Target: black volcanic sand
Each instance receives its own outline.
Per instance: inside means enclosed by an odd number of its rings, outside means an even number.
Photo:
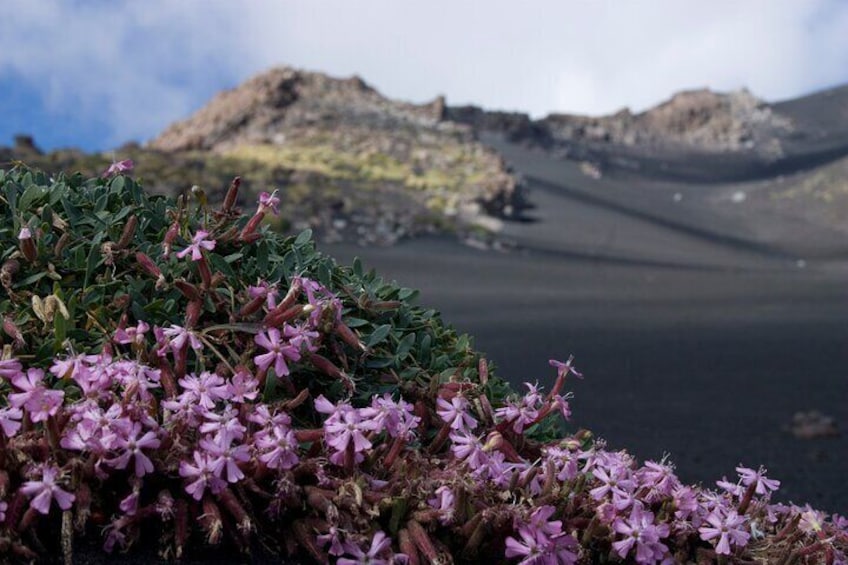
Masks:
[[[808,503],[823,510],[848,514],[848,308],[847,265],[840,260],[848,246],[839,235],[807,225],[805,230],[777,229],[782,221],[753,206],[749,215],[721,195],[728,187],[717,184],[675,184],[625,172],[595,181],[582,175],[576,165],[512,146],[499,145],[507,158],[528,179],[529,199],[535,205],[520,222],[507,223],[503,233],[517,242],[520,249],[507,253],[470,249],[447,239],[420,239],[389,248],[360,248],[350,245],[326,245],[321,248],[344,263],[358,256],[385,277],[422,291],[420,303],[441,310],[444,320],[475,337],[475,345],[495,363],[499,374],[517,385],[526,380],[550,386],[555,372],[547,364],[549,358],[565,359],[571,353],[587,378],[570,382],[574,426],[589,428],[613,449],[625,448],[641,459],[657,459],[668,453],[682,480],[712,487],[721,476],[734,477],[736,465],[763,466],[783,484],[775,500]],[[785,429],[796,412],[816,409],[836,419],[843,435],[833,438],[798,440]]]

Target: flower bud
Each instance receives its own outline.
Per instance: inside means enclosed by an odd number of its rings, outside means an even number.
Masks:
[[[23,335],[12,319],[9,317],[4,317],[3,322],[3,329],[7,336],[8,336],[14,340],[13,349],[20,349],[24,347],[25,343]]]
[[[31,230],[28,227],[24,226],[20,231],[18,236],[20,249],[25,258],[31,263],[35,263],[37,260],[37,251]]]
[[[176,239],[179,234],[179,223],[176,221],[174,221],[169,228],[165,235],[163,242],[163,257],[167,258],[170,254],[172,246]]]
[[[150,257],[145,254],[141,252],[136,252],[136,259],[139,265],[146,271],[154,277],[158,278],[162,276],[162,273],[158,266],[157,267]]]
[[[135,215],[131,215],[125,224],[124,229],[115,249],[120,250],[126,248],[131,243],[138,225],[138,220]]]
[[[9,259],[4,262],[0,268],[0,282],[4,288],[9,289],[12,284],[14,275],[17,274],[20,268],[20,263],[14,259]]]
[[[239,189],[241,182],[241,177],[236,176],[232,181],[225,197],[222,207],[222,212],[226,213],[230,212],[237,199]]]

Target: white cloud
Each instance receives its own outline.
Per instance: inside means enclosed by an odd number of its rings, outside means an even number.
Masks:
[[[219,0],[148,0],[144,2],[110,2],[103,0],[6,0],[0,26],[0,71],[13,70],[42,86],[47,107],[57,111],[75,110],[113,125],[114,133],[103,145],[114,145],[129,138],[149,138],[174,119],[184,117],[222,87],[229,87],[270,66],[285,64],[341,75],[358,74],[389,96],[421,102],[445,93],[450,103],[477,103],[493,108],[523,110],[539,115],[552,111],[599,114],[629,106],[638,110],[657,103],[679,89],[707,86],[722,90],[746,87],[770,100],[784,98],[848,80],[848,4],[835,0],[598,1],[532,2],[430,0],[417,2],[331,0],[308,2],[265,0],[234,2]]]

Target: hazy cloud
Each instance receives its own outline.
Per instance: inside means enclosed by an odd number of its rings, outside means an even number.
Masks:
[[[722,91],[746,86],[767,99],[785,98],[848,80],[848,4],[837,0],[659,1],[561,1],[531,2],[430,0],[418,2],[333,0],[303,2],[279,0],[228,1],[172,0],[119,1],[6,0],[0,26],[0,78],[16,75],[40,91],[45,114],[57,119],[72,114],[82,123],[108,123],[106,139],[79,142],[105,148],[131,138],[146,139],[203,104],[213,94],[273,65],[288,64],[342,76],[358,74],[389,96],[420,102],[445,93],[450,103],[474,103],[493,108],[524,110],[540,116],[551,111],[598,114],[628,106],[639,111],[681,89],[708,86]]]

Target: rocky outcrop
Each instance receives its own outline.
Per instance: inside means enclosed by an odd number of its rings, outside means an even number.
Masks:
[[[485,217],[509,212],[516,197],[517,183],[498,154],[476,141],[472,126],[451,121],[443,96],[421,105],[389,100],[358,77],[340,79],[281,66],[254,77],[238,87],[219,94],[193,116],[172,125],[148,145],[148,149],[173,154],[202,153],[275,171],[273,179],[285,179],[280,193],[297,211],[290,220],[295,227],[311,227],[322,237],[332,240],[353,238],[362,243],[391,243],[396,239],[424,231],[449,229],[464,232],[479,232],[473,226],[492,224]]]
[[[773,112],[769,105],[753,96],[746,90],[725,94],[704,89],[678,93],[666,102],[639,114],[634,114],[626,109],[610,116],[595,118],[569,115],[553,114],[543,120],[552,138],[572,142],[605,143],[626,146],[660,147],[677,146],[707,152],[720,152],[751,151],[763,152],[777,156],[781,155],[780,138],[793,129],[790,120]]]
[[[476,107],[449,108],[447,114],[451,119],[471,126],[477,131],[498,132],[513,141],[522,141],[547,148],[566,146],[583,156],[581,149],[596,147],[638,148],[653,151],[670,148],[709,153],[752,152],[765,156],[778,157],[782,154],[782,140],[793,132],[794,125],[790,119],[773,110],[772,106],[758,99],[746,90],[729,93],[719,93],[704,89],[678,93],[669,100],[642,113],[633,113],[627,108],[609,116],[592,117],[569,114],[552,114],[540,120],[532,120],[527,114],[496,112],[488,112]]]
[[[335,79],[324,74],[279,67],[256,76],[234,89],[219,93],[204,107],[188,119],[174,123],[148,145],[152,148],[167,151],[199,150],[219,150],[245,144],[284,143],[288,135],[301,130],[335,130],[343,135],[345,128],[368,128],[385,131],[400,128],[420,129],[471,141],[471,133],[467,128],[444,121],[445,102],[442,96],[428,104],[418,105],[394,101],[384,97],[358,77]]]

